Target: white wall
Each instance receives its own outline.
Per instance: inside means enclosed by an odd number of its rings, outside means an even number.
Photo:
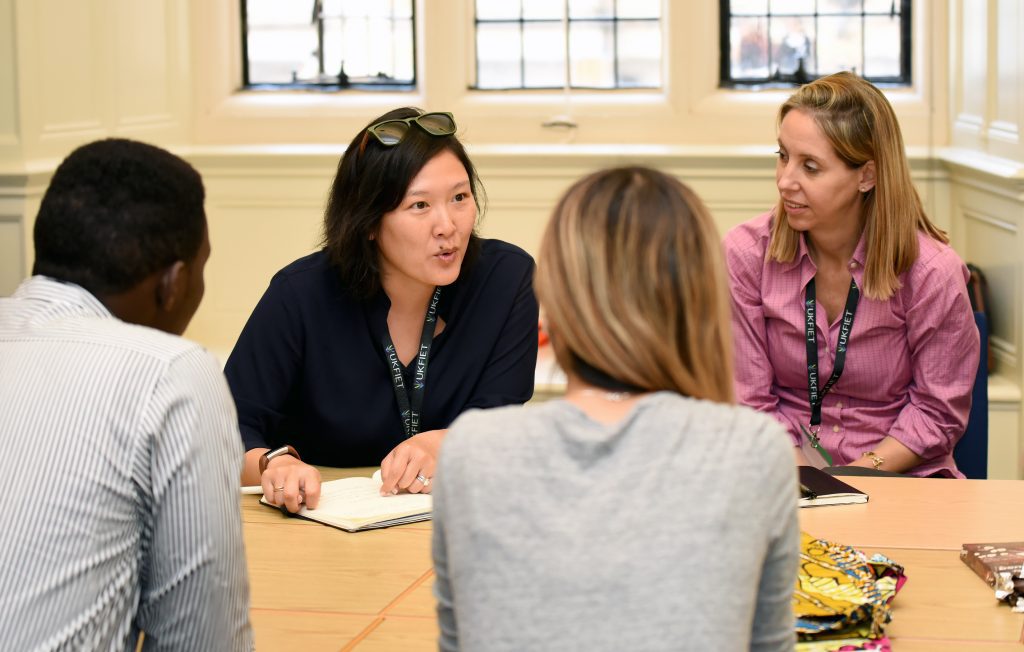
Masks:
[[[417,47],[423,54],[418,93],[346,93],[343,98],[314,92],[296,93],[285,99],[278,93],[236,93],[241,64],[236,0],[192,1],[195,101],[195,142],[206,144],[262,143],[346,143],[369,119],[399,104],[409,104],[455,113],[468,141],[474,144],[516,143],[557,144],[570,140],[579,144],[724,145],[770,144],[774,139],[774,111],[789,93],[782,91],[753,93],[718,89],[718,3],[711,0],[673,0],[665,2],[664,41],[666,48],[665,86],[663,90],[607,93],[575,91],[567,103],[562,93],[542,91],[471,91],[474,60],[471,26],[473,0],[417,0]],[[946,144],[947,118],[946,94],[946,0],[914,2],[914,88],[890,92],[904,126],[907,145],[923,147]],[[542,127],[540,123],[567,112],[580,126],[570,133]]]
[[[239,0],[0,0],[0,293],[10,292],[31,267],[31,221],[55,163],[79,143],[114,134],[158,143],[189,158],[206,178],[213,256],[208,267],[208,292],[188,334],[218,351],[227,351],[274,270],[315,247],[325,194],[344,145],[368,120],[394,106],[407,104],[454,112],[489,193],[490,205],[481,232],[513,241],[534,252],[554,198],[581,173],[626,161],[654,165],[678,174],[705,198],[722,230],[767,208],[773,202],[774,113],[786,93],[717,90],[717,1],[667,0],[665,30],[668,58],[662,92],[595,93],[479,92],[467,90],[472,74],[471,0],[417,0],[420,89],[412,93],[240,93]],[[1020,388],[1024,383],[1024,295],[1022,287],[1024,196],[1024,146],[1021,142],[1024,14],[1018,0],[914,0],[914,87],[888,93],[900,118],[918,186],[937,222],[949,230],[959,253],[988,272],[994,305],[993,338],[999,362],[992,416],[993,450],[990,468],[1003,477],[1019,477],[1024,467]],[[544,129],[541,122],[568,113],[580,126],[571,131]]]
[[[1024,10],[1018,0],[950,0],[949,77],[950,147],[937,153],[951,171],[951,209],[955,237],[962,255],[982,267],[988,278],[992,308],[992,345],[996,353],[998,375],[990,385],[990,399],[996,395],[990,415],[990,473],[1021,478],[1024,467],[1024,433],[1019,390],[1024,384],[1024,366],[1021,355],[1024,333],[1024,290],[1022,274],[1024,267],[1024,144],[1020,138],[1024,119],[1024,97],[1021,92],[1024,79],[1024,47],[1020,46],[1024,27]]]
[[[207,295],[187,334],[218,351],[229,351],[239,331],[275,271],[290,261],[312,251],[318,241],[323,204],[341,150],[329,148],[294,147],[245,157],[219,148],[196,148],[188,155],[206,179],[213,253],[207,267]],[[721,232],[770,208],[775,201],[774,156],[768,151],[753,152],[730,148],[700,149],[679,147],[537,146],[528,148],[492,145],[470,147],[470,152],[486,187],[487,209],[480,226],[481,234],[514,242],[536,255],[542,230],[558,197],[572,182],[588,172],[613,165],[638,164],[654,166],[674,174],[693,187],[708,205]],[[912,158],[913,177],[923,198],[939,225],[949,229],[947,172],[924,155]]]

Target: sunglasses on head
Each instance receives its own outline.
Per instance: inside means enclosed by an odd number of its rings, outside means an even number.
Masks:
[[[383,145],[388,147],[397,145],[409,131],[411,124],[415,124],[430,135],[437,136],[445,136],[454,134],[457,128],[452,114],[447,112],[432,112],[408,118],[400,119],[390,119],[376,123],[367,128],[360,146],[360,154],[365,148],[370,133]]]

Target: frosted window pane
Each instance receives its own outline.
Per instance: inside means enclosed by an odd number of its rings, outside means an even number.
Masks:
[[[899,16],[901,8],[901,4],[899,1],[891,0],[865,0],[865,11],[871,13],[881,13],[888,14],[891,12]]]
[[[250,83],[291,83],[296,79],[308,78],[317,75],[317,61],[314,54],[316,47],[316,35],[311,27],[298,29],[250,30],[248,37],[249,69]]]
[[[521,61],[522,53],[519,23],[509,24],[496,23],[498,24],[479,24],[477,28],[477,87],[482,88],[513,88],[522,86]]]
[[[476,0],[476,18],[482,20],[486,20],[519,19],[521,11],[519,0]]]
[[[743,15],[747,14],[762,15],[766,14],[768,10],[768,0],[732,0],[730,3],[730,10],[733,15]]]
[[[246,9],[246,18],[250,27],[293,25],[311,25],[312,15],[313,0],[297,0],[286,2],[280,2],[280,0],[247,0]]]
[[[523,0],[522,4],[523,18],[528,20],[533,19],[562,19],[564,3],[550,0]]]
[[[615,86],[614,53],[614,43],[612,24],[603,22],[579,22],[570,24],[570,39],[571,83],[575,86],[602,88],[610,88]]]
[[[614,17],[614,0],[569,0],[569,18],[610,18]]]
[[[818,0],[818,12],[821,14],[834,14],[841,13],[845,14],[852,13],[861,13],[863,6],[863,0]]]
[[[414,83],[412,0],[381,0],[371,3],[354,0],[324,0],[320,17],[323,30],[323,75],[319,68],[317,22],[312,14],[313,0],[246,0],[248,74],[250,84],[337,83],[343,61],[349,83]]]
[[[812,18],[785,17],[772,20],[771,27],[771,40],[773,55],[773,75],[776,70],[784,74],[793,74],[797,69],[800,58],[804,59],[804,68],[810,75],[816,68],[813,58],[814,48],[814,24]]]
[[[529,88],[548,87],[563,88],[565,81],[565,39],[562,23],[537,23],[524,25],[523,39],[525,59],[524,64],[525,86]]]
[[[643,87],[650,88],[659,87],[661,83],[661,29],[656,22],[619,22],[618,47],[618,86],[623,87]]]
[[[327,74],[338,75],[343,60],[346,74],[352,83],[366,82],[374,78],[385,78],[389,81],[412,81],[412,28],[410,19],[401,19],[395,24],[388,18],[373,17],[342,18],[324,19],[324,67]]]
[[[770,0],[770,11],[774,14],[813,14],[815,10],[815,0]]]
[[[766,18],[733,18],[731,22],[731,32],[730,41],[732,48],[730,55],[730,64],[731,76],[736,79],[751,78],[762,78],[770,75],[768,64],[768,49],[769,45]]]
[[[901,56],[900,50],[899,17],[877,16],[868,16],[865,20],[864,43],[865,52],[864,75],[874,77],[899,76],[901,72],[900,60]]]
[[[817,73],[823,75],[845,70],[855,70],[859,72],[861,67],[861,22],[859,17],[852,19],[848,17],[820,17],[818,23],[818,37],[821,44],[827,44],[827,48],[819,46]]]
[[[660,0],[616,0],[616,10],[618,18],[660,18],[661,14],[661,4]]]

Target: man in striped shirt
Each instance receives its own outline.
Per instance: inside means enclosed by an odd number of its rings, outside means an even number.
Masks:
[[[218,364],[199,346],[180,337],[203,297],[203,268],[210,253],[200,176],[188,163],[159,148],[133,141],[110,139],[79,147],[59,166],[42,201],[34,229],[36,259],[32,277],[23,282],[12,297],[0,301],[0,650],[134,650],[141,630],[148,650],[245,650],[253,647],[248,611],[249,596],[237,488],[243,457],[234,406]]]

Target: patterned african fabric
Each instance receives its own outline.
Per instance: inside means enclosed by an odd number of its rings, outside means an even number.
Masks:
[[[799,652],[821,652],[837,650],[870,650],[889,651],[889,641],[884,635],[884,628],[891,620],[891,601],[906,581],[902,566],[880,554],[869,557],[854,548],[833,542],[817,539],[806,533],[802,533],[800,563],[793,598]]]

